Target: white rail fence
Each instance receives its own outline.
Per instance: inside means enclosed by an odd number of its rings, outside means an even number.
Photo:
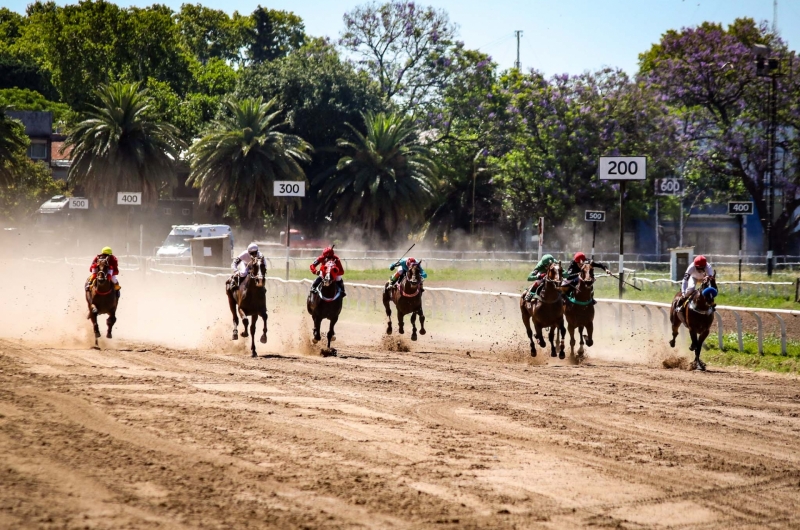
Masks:
[[[426,287],[423,306],[427,316],[445,321],[460,321],[467,315],[477,315],[486,310],[487,302],[499,307],[506,319],[520,318],[519,300],[520,293],[468,290],[440,287]],[[671,326],[669,322],[669,304],[647,301],[608,299],[598,298],[598,316],[604,319],[620,333],[633,336],[640,332],[653,333],[663,331],[665,340],[671,339]],[[723,341],[726,329],[732,329],[735,324],[738,351],[744,351],[744,334],[743,315],[749,315],[755,320],[758,352],[763,355],[767,319],[774,319],[780,330],[781,354],[786,355],[788,338],[786,319],[800,317],[800,311],[718,305],[715,317],[718,346],[721,350],[725,349]],[[176,275],[194,277],[199,282],[218,283],[231,276],[230,269],[157,264],[146,259],[129,256],[124,265],[124,271],[137,271],[145,277]],[[348,294],[344,301],[347,311],[383,312],[381,297],[383,286],[348,282],[347,286]],[[284,299],[287,304],[302,304],[306,300],[311,280],[286,280],[270,276],[267,280],[268,290]],[[60,260],[44,259],[25,259],[30,262],[85,267],[90,261],[78,258],[65,258]],[[667,280],[647,280],[654,283],[672,284]],[[739,282],[726,282],[734,285]]]

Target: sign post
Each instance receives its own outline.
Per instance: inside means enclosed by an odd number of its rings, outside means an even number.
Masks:
[[[659,230],[659,201],[658,196],[682,196],[685,186],[684,180],[676,178],[663,178],[655,180],[655,193],[656,197],[655,206],[655,220],[656,262],[660,257]],[[682,219],[682,211],[681,216]]]
[[[605,222],[606,213],[605,211],[601,211],[585,210],[585,221],[593,223],[593,232],[591,250],[591,259],[593,259],[595,251],[596,231],[598,222]]]
[[[275,197],[305,197],[305,181],[274,181],[274,188],[273,192]],[[286,264],[285,279],[289,281],[290,257],[290,217],[289,202],[286,202]]]
[[[544,221],[544,217],[539,217],[538,224],[538,261],[540,261],[542,257],[543,249],[543,243]]]
[[[742,280],[743,229],[743,219],[745,215],[752,215],[754,212],[754,203],[751,201],[729,201],[728,206],[728,214],[738,216],[739,234],[738,270],[738,278],[740,283]],[[741,283],[738,288],[741,293]]]
[[[142,205],[142,192],[117,192],[117,205],[129,206],[126,225],[126,254],[130,256],[130,244],[129,240],[130,224],[130,219],[133,207]]]
[[[623,299],[624,271],[624,201],[626,184],[627,180],[644,180],[646,176],[646,166],[647,158],[640,156],[625,157],[619,156],[611,156],[607,157],[600,157],[599,166],[599,180],[614,180],[620,182],[619,259],[618,271],[619,275],[619,298]]]

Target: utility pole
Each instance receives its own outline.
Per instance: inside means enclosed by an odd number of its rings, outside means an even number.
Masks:
[[[517,43],[516,56],[516,61],[514,67],[519,71],[521,70],[520,53],[520,39],[523,33],[523,30],[516,30],[514,31]]]
[[[773,17],[772,30],[773,34],[777,36],[778,32],[777,20],[778,18],[778,0],[773,0]]]

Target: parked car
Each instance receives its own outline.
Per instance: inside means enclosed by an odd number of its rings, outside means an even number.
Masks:
[[[228,236],[231,255],[231,260],[233,255],[234,239],[233,234],[229,225],[199,224],[193,224],[191,225],[174,225],[169,234],[160,247],[156,250],[156,257],[163,259],[189,260],[191,257],[191,246],[188,240],[196,238],[209,237]]]
[[[306,237],[301,230],[295,229],[290,229],[290,248],[323,248],[329,245],[328,241],[320,239],[311,239]],[[281,245],[285,247],[286,245],[286,232],[284,230],[280,232],[280,237]]]

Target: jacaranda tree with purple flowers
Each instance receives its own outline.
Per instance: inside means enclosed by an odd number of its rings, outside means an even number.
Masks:
[[[798,126],[800,122],[800,73],[790,67],[794,53],[763,24],[759,26],[751,19],[738,19],[726,29],[719,24],[705,23],[697,27],[667,32],[658,44],[640,56],[641,78],[667,102],[681,123],[684,140],[692,152],[685,162],[691,169],[697,189],[716,190],[717,194],[727,194],[729,199],[753,199],[764,223],[766,208],[764,175],[768,170],[767,124],[770,79],[757,77],[753,44],[764,44],[771,47],[773,56],[780,57],[780,67],[777,78],[777,158],[775,183],[778,194],[773,225],[775,249],[779,254],[785,251],[799,220],[794,213],[800,205],[798,161]]]

